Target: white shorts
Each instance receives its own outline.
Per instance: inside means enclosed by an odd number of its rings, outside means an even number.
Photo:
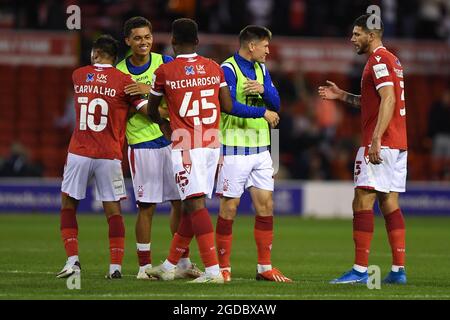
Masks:
[[[367,153],[369,148],[360,147],[356,157],[354,171],[354,183],[356,188],[370,189],[385,193],[394,192],[405,192],[406,187],[407,165],[407,151],[396,149],[382,148],[380,155],[383,160],[382,164],[375,165],[369,162]]]
[[[171,145],[158,149],[136,149],[128,148],[128,156],[132,178],[135,197],[137,202],[148,203],[160,203],[171,200],[179,200],[180,198],[175,182],[171,159]]]
[[[172,160],[173,170],[175,174],[175,179],[181,200],[184,200],[191,197],[205,195],[210,199],[212,196],[216,172],[220,155],[220,148],[196,148],[186,151],[176,150],[172,150]]]
[[[273,176],[274,170],[271,156],[269,151],[265,151],[260,153],[249,155],[224,155],[223,166],[219,166],[219,170],[216,191],[217,194],[232,198],[239,198],[243,193],[245,188],[249,188],[253,186],[257,188],[270,191],[274,191],[274,181]]]
[[[121,165],[121,161],[117,159],[112,160],[108,159],[95,159],[74,154],[68,153],[66,165],[65,164],[61,191],[75,199],[80,200],[85,198],[87,186],[92,182],[94,185],[95,200],[99,201],[118,201],[126,198],[126,190]]]

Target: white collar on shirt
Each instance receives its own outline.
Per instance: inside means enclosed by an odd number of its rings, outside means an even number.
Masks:
[[[176,56],[176,58],[192,58],[197,57],[197,53],[192,53],[190,54],[181,54]]]
[[[96,67],[100,67],[105,68],[112,67],[112,65],[110,64],[101,64],[97,63],[92,66]]]
[[[384,46],[380,46],[376,48],[373,50],[373,54],[374,53],[379,49],[384,48],[382,49],[386,49]]]

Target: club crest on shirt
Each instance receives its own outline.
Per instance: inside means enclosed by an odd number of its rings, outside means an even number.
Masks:
[[[138,186],[138,197],[143,197],[144,193],[144,191],[143,186]]]
[[[195,75],[195,73],[194,66],[190,65],[192,66],[185,66],[185,74],[188,75]]]
[[[88,73],[86,78],[86,82],[93,82],[94,80],[94,75],[96,74],[92,73]]]
[[[223,191],[226,191],[224,192],[228,191],[229,187],[229,183],[228,179],[224,179],[223,184]]]
[[[183,164],[183,166],[187,173],[190,174],[191,172],[191,164]]]

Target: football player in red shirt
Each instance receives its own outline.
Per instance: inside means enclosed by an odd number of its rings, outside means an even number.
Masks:
[[[61,233],[68,259],[63,269],[57,274],[57,278],[65,278],[80,272],[80,264],[78,256],[78,228],[76,216],[76,211],[80,200],[85,198],[88,183],[93,181],[96,194],[96,199],[103,202],[103,206],[109,226],[110,260],[109,272],[106,278],[113,279],[121,278],[121,266],[124,253],[124,244],[125,230],[121,213],[120,200],[126,198],[126,191],[121,167],[122,149],[124,143],[127,115],[131,106],[141,111],[146,110],[146,101],[136,96],[127,95],[124,91],[125,86],[133,83],[131,77],[112,67],[117,58],[118,42],[110,36],[104,35],[94,42],[91,54],[92,65],[82,67],[75,70],[72,76],[75,94],[76,124],[70,143],[62,183]]]
[[[219,126],[221,110],[243,117],[264,117],[271,126],[276,126],[279,120],[277,113],[264,108],[252,107],[233,107],[231,96],[224,77],[223,71],[218,64],[211,60],[196,54],[195,49],[198,43],[197,25],[192,19],[178,19],[172,23],[172,43],[174,51],[177,56],[174,61],[161,65],[155,72],[148,107],[149,115],[152,121],[159,124],[162,130],[173,141],[172,164],[180,196],[183,202],[184,211],[177,231],[172,241],[168,258],[161,265],[146,269],[147,274],[162,280],[173,280],[177,262],[195,234],[201,258],[205,266],[205,273],[191,282],[196,283],[224,283],[223,277],[220,271],[214,241],[214,234],[212,222],[205,204],[205,196],[211,197],[214,185],[214,180],[220,155]],[[170,117],[170,128],[167,121],[161,118],[158,109],[159,103],[164,95],[166,99]]]
[[[385,48],[382,43],[383,25],[379,16],[367,14],[355,19],[351,41],[359,55],[366,54],[368,59],[362,75],[361,88],[361,95],[355,95],[344,91],[331,81],[327,81],[329,85],[319,87],[319,95],[324,99],[337,99],[361,108],[363,143],[356,156],[354,172],[355,192],[353,203],[353,235],[355,246],[355,261],[352,269],[339,278],[335,279],[330,283],[366,283],[368,278],[367,270],[370,247],[374,226],[373,204],[377,198],[384,217],[393,259],[391,271],[383,283],[406,284],[405,263],[405,226],[402,213],[399,206],[399,192],[405,192],[407,165],[407,149],[406,116],[403,70],[399,59]]]

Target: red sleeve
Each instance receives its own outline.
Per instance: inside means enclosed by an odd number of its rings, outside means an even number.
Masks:
[[[129,104],[130,105],[138,110],[144,105],[147,101],[141,98],[141,96],[137,95],[132,96],[132,95],[125,94],[125,96]],[[129,74],[124,74],[123,88],[128,85],[134,83],[134,81]]]
[[[151,93],[157,96],[163,96],[165,92],[165,77],[163,65],[161,65],[154,73],[153,75]]]
[[[370,58],[370,69],[373,80],[377,91],[384,86],[394,86],[393,68],[391,63],[389,59],[385,56],[377,55],[376,54]]]
[[[218,67],[220,74],[220,87],[222,87],[227,86],[227,82],[226,82],[223,69],[219,66]]]

